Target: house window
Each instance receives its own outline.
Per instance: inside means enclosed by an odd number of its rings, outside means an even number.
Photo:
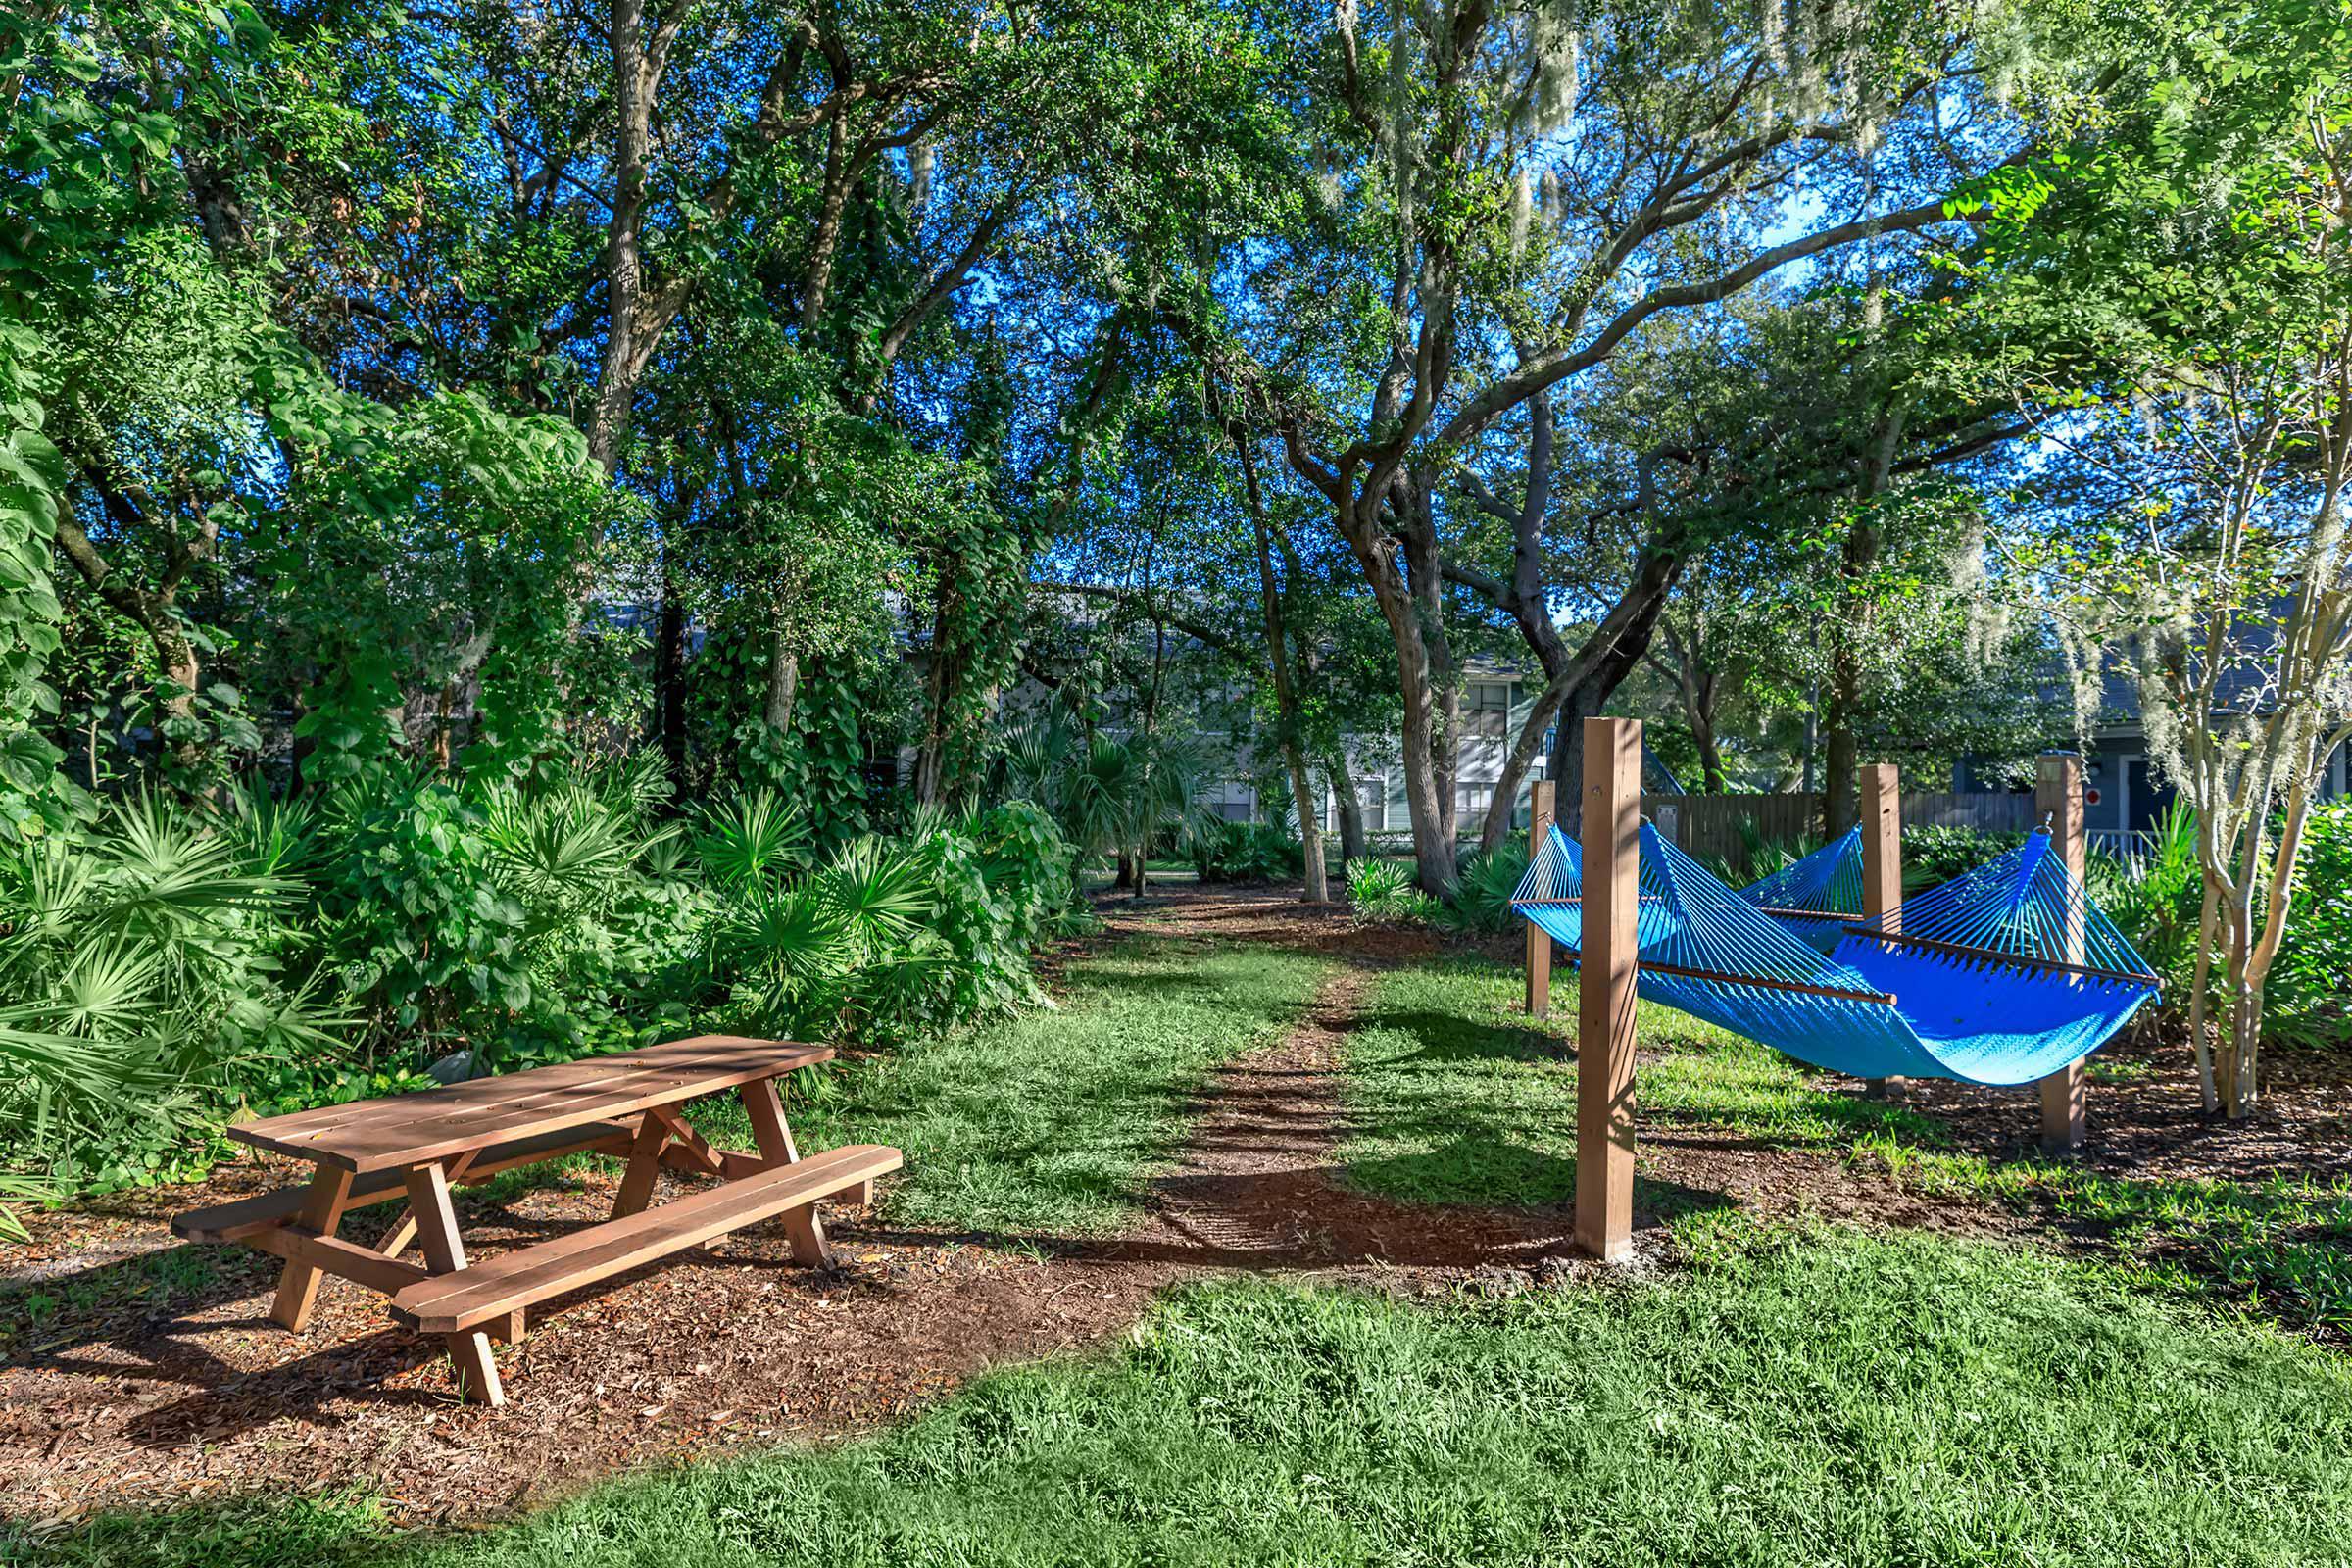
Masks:
[[[1482,821],[1494,797],[1494,787],[1492,783],[1480,784],[1462,783],[1457,786],[1457,805],[1456,809],[1457,827],[1464,827]]]
[[[1381,776],[1359,776],[1354,780],[1355,788],[1362,814],[1364,830],[1368,833],[1386,832],[1388,823],[1387,801],[1387,780]]]
[[[1501,739],[1507,734],[1510,703],[1510,685],[1498,682],[1474,682],[1469,685],[1464,711],[1465,734]]]
[[[1254,791],[1246,781],[1226,781],[1211,804],[1216,814],[1227,821],[1247,822],[1253,818],[1255,802]]]

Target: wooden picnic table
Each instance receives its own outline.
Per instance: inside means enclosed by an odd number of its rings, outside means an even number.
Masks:
[[[172,1229],[190,1241],[242,1243],[285,1259],[270,1316],[296,1332],[308,1323],[321,1274],[334,1274],[388,1296],[397,1321],[445,1337],[465,1396],[499,1405],[505,1397],[488,1340],[520,1340],[526,1311],[547,1299],[768,1218],[782,1217],[796,1261],[820,1264],[832,1255],[814,1205],[825,1198],[870,1202],[874,1179],[904,1163],[898,1149],[858,1144],[801,1158],[775,1087],[779,1076],[833,1057],[829,1048],[727,1036],[700,1037],[408,1095],[356,1102],[232,1126],[231,1138],[316,1164],[310,1183],[181,1214]],[[450,1191],[514,1167],[582,1152],[617,1154],[628,1161],[611,1218],[476,1263],[468,1259]],[[678,1107],[687,1101],[731,1089],[741,1094],[759,1152],[714,1149],[685,1121]],[[406,1198],[408,1208],[375,1247],[361,1246],[335,1234],[348,1210]],[[658,1207],[647,1206],[663,1166],[719,1182]],[[402,1257],[412,1243],[421,1244],[422,1264]]]

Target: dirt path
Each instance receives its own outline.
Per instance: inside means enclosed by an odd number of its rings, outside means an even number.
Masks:
[[[1181,1262],[1189,1268],[1411,1271],[1410,1284],[1423,1287],[1480,1269],[1532,1261],[1562,1249],[1564,1215],[1407,1207],[1350,1190],[1340,1183],[1339,1148],[1348,1129],[1342,1094],[1345,1036],[1360,1022],[1374,971],[1358,961],[1326,982],[1308,1018],[1277,1044],[1220,1069],[1196,1102],[1195,1135],[1175,1169],[1154,1181],[1149,1222],[1113,1250],[1118,1256]]]

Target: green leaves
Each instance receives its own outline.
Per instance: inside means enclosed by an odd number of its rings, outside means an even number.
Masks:
[[[46,677],[47,661],[59,646],[60,606],[49,573],[51,545],[66,478],[64,460],[43,432],[44,412],[38,367],[43,350],[41,339],[0,304],[0,840],[58,830],[69,823],[78,803],[55,774],[62,753],[33,726],[58,711],[59,696]]]
[[[806,868],[809,861],[808,831],[804,813],[763,788],[734,795],[706,808],[695,841],[695,849],[707,873],[727,886],[776,883]]]

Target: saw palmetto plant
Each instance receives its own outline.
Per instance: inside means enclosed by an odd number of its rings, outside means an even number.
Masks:
[[[212,822],[144,795],[120,801],[78,840],[44,839],[0,850],[0,1058],[10,1069],[0,1087],[0,1125],[11,1132],[10,1165],[74,1170],[90,1150],[139,1145],[125,1130],[152,1126],[163,1143],[195,1102],[242,1062],[330,1047],[339,1021],[310,984],[290,983],[279,967],[288,916],[300,902],[302,884],[284,868],[299,858],[295,823]]]

